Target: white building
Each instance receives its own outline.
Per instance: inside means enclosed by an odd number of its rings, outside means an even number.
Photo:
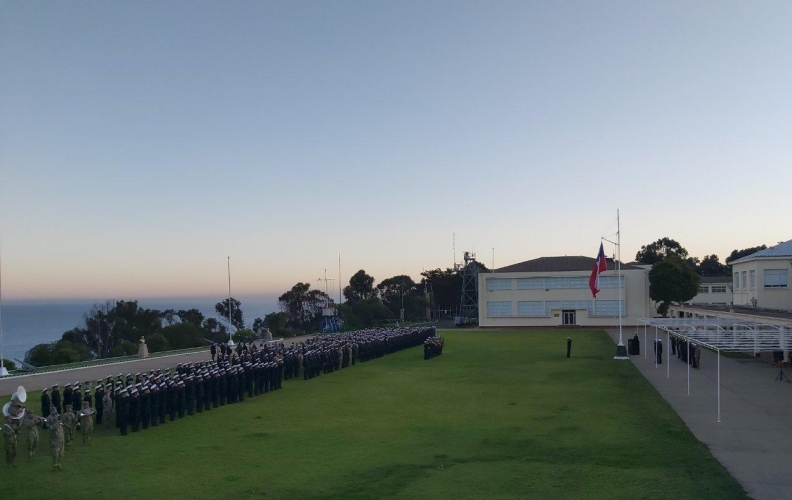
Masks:
[[[545,257],[527,261],[498,269],[493,273],[480,273],[478,285],[479,315],[479,327],[520,327],[531,326],[548,327],[566,325],[593,326],[600,327],[617,325],[619,321],[619,288],[616,269],[612,260],[608,260],[608,270],[600,276],[600,291],[595,301],[587,283],[596,259],[583,256],[566,257]],[[639,325],[638,319],[652,316],[655,310],[649,297],[648,269],[623,264],[621,281],[622,293],[621,309],[623,325]]]
[[[698,293],[694,298],[687,302],[687,304],[700,305],[730,305],[732,301],[732,279],[728,277],[702,277],[701,279]]]
[[[733,305],[738,306],[748,306],[781,311],[792,311],[792,287],[790,287],[790,272],[792,268],[792,239],[729,263],[732,267],[733,275]]]

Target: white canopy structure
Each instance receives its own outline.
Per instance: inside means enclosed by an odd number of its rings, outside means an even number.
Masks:
[[[639,321],[648,326],[656,327],[669,333],[715,351],[736,351],[757,353],[759,352],[792,350],[792,323],[786,327],[742,320],[717,318],[644,318]]]
[[[792,324],[781,326],[738,319],[714,318],[643,318],[638,321],[644,324],[644,352],[649,351],[646,342],[646,327],[655,327],[655,339],[659,338],[657,330],[665,330],[667,342],[672,335],[692,344],[712,350],[717,353],[717,422],[721,422],[720,413],[720,351],[741,352],[751,352],[755,353],[792,350]],[[670,378],[670,350],[667,346],[666,351],[667,377]],[[690,363],[687,363],[687,389],[690,396]]]

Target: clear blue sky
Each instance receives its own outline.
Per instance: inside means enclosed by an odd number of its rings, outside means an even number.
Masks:
[[[452,233],[456,233],[457,259],[463,250],[475,250],[484,264],[500,266],[546,255],[592,255],[621,208],[624,260],[631,260],[639,246],[666,235],[676,239],[697,256],[790,239],[792,156],[792,2],[572,2],[335,1],[233,2],[25,2],[4,0],[0,2],[0,228],[5,298],[127,298],[223,294],[226,286],[226,257],[230,255],[237,293],[281,293],[299,281],[316,282],[326,269],[335,278],[340,251],[343,281],[361,267],[380,280],[404,272],[418,279],[421,269],[452,265]]]

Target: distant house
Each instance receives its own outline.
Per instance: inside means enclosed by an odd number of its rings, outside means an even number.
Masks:
[[[589,288],[588,280],[596,259],[582,256],[538,258],[498,269],[491,273],[480,273],[478,285],[479,315],[479,325],[483,327],[568,326],[576,325],[601,327],[617,325],[619,320],[619,282],[614,262],[608,259],[608,270],[600,276],[600,291],[595,301]],[[621,312],[623,325],[638,325],[638,318],[651,317],[655,310],[649,296],[648,268],[622,264],[621,286],[622,290]]]
[[[700,305],[728,305],[732,303],[732,278],[728,277],[702,277],[700,280],[699,292],[694,298],[687,302],[687,304]]]
[[[748,306],[781,311],[792,311],[792,287],[790,287],[790,276],[792,268],[792,239],[739,259],[729,262],[732,267],[733,304],[737,306]]]

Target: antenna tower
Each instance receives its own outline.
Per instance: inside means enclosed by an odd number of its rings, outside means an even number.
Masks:
[[[478,318],[478,297],[477,290],[479,266],[477,262],[475,253],[468,252],[464,252],[464,265],[460,270],[462,277],[462,289],[460,307],[460,314],[457,321],[457,324],[465,323],[470,320]]]

